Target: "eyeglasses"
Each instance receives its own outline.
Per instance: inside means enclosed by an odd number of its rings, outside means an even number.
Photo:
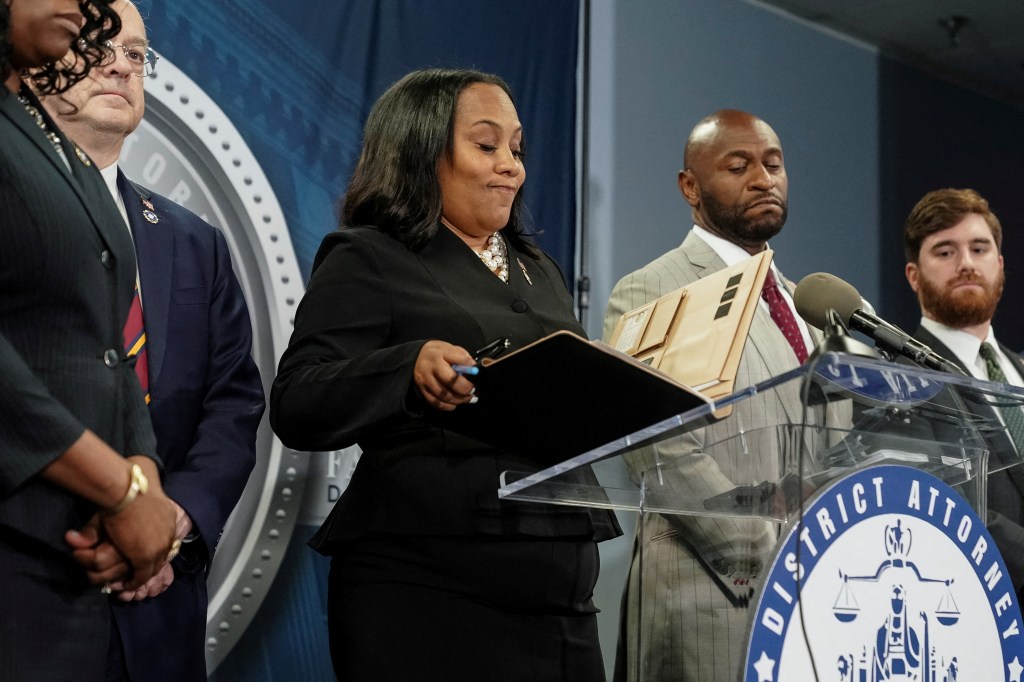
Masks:
[[[107,41],[104,46],[111,60],[116,59],[114,49],[120,49],[130,64],[133,75],[141,77],[148,77],[153,75],[158,57],[152,49],[145,45],[140,44],[132,45],[120,45]]]

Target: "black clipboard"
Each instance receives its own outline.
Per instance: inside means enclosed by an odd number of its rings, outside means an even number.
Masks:
[[[666,375],[600,342],[592,342],[568,331],[559,331],[495,360],[484,360],[477,376],[471,378],[476,386],[477,404],[461,406],[454,412],[460,413],[453,427],[464,435],[546,465],[557,463],[586,452],[668,418],[708,404],[708,399]]]

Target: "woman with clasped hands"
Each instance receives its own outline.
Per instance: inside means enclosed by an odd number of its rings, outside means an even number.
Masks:
[[[123,328],[135,281],[135,261],[130,235],[95,166],[51,121],[22,77],[31,81],[36,92],[52,94],[64,91],[107,57],[103,45],[121,26],[107,0],[0,0],[0,152],[0,225],[5,243],[0,251],[0,680],[104,680],[110,631],[109,583],[135,590],[156,574],[174,551],[175,509],[161,491],[156,463],[147,454],[156,450],[139,382],[123,355]],[[70,47],[74,57],[61,63]]]
[[[472,383],[452,367],[475,363],[470,352],[506,336],[512,350],[561,329],[584,333],[572,314],[572,301],[554,262],[522,236],[520,217],[525,168],[523,131],[507,86],[499,77],[473,71],[436,69],[410,73],[379,98],[365,126],[362,154],[345,198],[341,228],[324,239],[271,395],[271,423],[285,445],[302,450],[335,450],[357,443],[363,452],[349,485],[310,545],[332,558],[328,599],[330,645],[335,670],[340,680],[596,680],[604,678],[592,594],[598,571],[597,542],[619,533],[611,514],[501,501],[496,496],[501,470],[537,471],[538,463],[460,435],[458,425],[478,411]],[[507,429],[530,429],[508,413]]]

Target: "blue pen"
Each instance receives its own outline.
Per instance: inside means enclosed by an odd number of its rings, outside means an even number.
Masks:
[[[479,367],[474,365],[467,365],[453,364],[452,368],[457,374],[462,375],[477,375],[479,372]]]

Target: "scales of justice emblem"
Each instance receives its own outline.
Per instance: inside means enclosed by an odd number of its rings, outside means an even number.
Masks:
[[[1024,640],[1019,602],[1006,566],[983,522],[962,496],[935,476],[913,467],[887,464],[863,469],[830,484],[807,505],[799,524],[794,523],[784,534],[774,560],[757,593],[742,678],[747,682],[767,682],[816,680],[822,682],[1021,682],[1024,671]]]
[[[912,528],[904,527],[903,519],[898,519],[894,525],[885,527],[884,541],[887,558],[880,563],[873,574],[853,576],[840,573],[841,587],[832,609],[834,616],[839,623],[850,624],[857,620],[861,611],[854,587],[862,583],[876,600],[889,597],[889,611],[868,641],[856,642],[859,646],[838,655],[836,665],[839,682],[880,682],[884,681],[953,682],[958,679],[958,660],[954,646],[941,648],[933,642],[932,629],[936,627],[954,627],[961,620],[954,594],[955,578],[927,577],[909,557],[913,538]],[[930,612],[926,605],[931,597],[934,604],[935,591],[940,593],[937,603]],[[911,594],[918,600],[913,603],[908,600]]]

